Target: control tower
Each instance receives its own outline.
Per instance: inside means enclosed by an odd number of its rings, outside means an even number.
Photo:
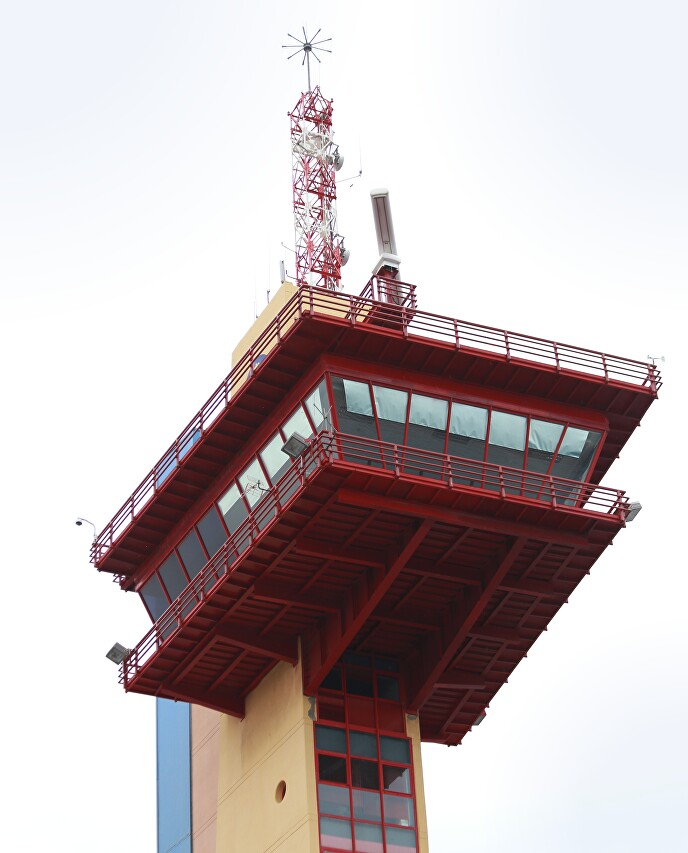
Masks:
[[[125,689],[176,702],[191,718],[187,742],[189,785],[188,842],[177,849],[219,853],[426,853],[428,848],[420,749],[423,740],[455,746],[485,717],[490,701],[603,552],[639,509],[621,490],[599,484],[656,396],[660,385],[656,366],[427,312],[419,308],[415,285],[401,281],[397,251],[378,211],[381,260],[358,296],[338,290],[344,248],[334,228],[314,230],[328,244],[318,247],[306,233],[314,207],[302,212],[303,236],[296,286],[285,282],[234,351],[231,371],[98,536],[91,552],[97,569],[114,575],[123,590],[138,593],[153,622],[150,630],[123,659],[119,677]],[[332,187],[335,156],[325,129],[304,129],[302,120],[330,121],[332,108],[317,89],[304,94],[292,116],[292,139],[303,181],[295,189],[302,199],[314,193],[324,222],[334,223],[330,202],[311,181],[313,158]]]

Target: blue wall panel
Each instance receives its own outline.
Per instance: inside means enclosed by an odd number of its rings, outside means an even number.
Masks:
[[[190,706],[185,703],[179,703],[164,699],[156,699],[157,739],[157,809],[158,853],[192,853],[191,829],[191,776],[190,753]]]

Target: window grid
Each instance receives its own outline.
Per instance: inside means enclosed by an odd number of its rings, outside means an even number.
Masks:
[[[321,387],[326,388],[325,379],[321,378],[315,386],[310,388],[276,431],[261,446],[257,453],[248,460],[241,470],[226,487],[223,493],[214,504],[221,527],[225,535],[225,543],[232,535],[218,503],[235,485],[238,491],[238,499],[243,507],[247,517],[251,511],[252,507],[239,480],[256,461],[265,480],[265,489],[272,483],[260,454],[278,433],[284,443],[287,439],[284,430],[284,425],[300,412],[304,415],[311,431],[310,435],[315,434],[315,426],[305,401]],[[198,525],[194,525],[185,531],[182,537],[172,550],[166,554],[154,571],[147,578],[141,589],[141,599],[153,622],[160,618],[166,607],[159,612],[154,612],[146,599],[146,588],[149,584],[153,585],[157,582],[161,587],[167,606],[171,605],[176,597],[171,595],[160,572],[161,568],[173,553],[179,562],[188,588],[192,580],[179,551],[179,546],[192,530],[196,533],[207,561],[214,555],[209,553]],[[261,496],[255,501],[254,506],[261,502],[269,492],[261,490]],[[235,560],[240,552],[234,547]],[[261,488],[259,483],[255,488]],[[207,511],[203,517],[207,517]]]
[[[586,430],[590,436],[597,436],[594,450],[581,477],[571,477],[585,482],[589,473],[594,467],[606,435],[606,429],[581,426],[579,422],[563,416],[555,420],[549,421],[539,415],[534,415],[521,411],[508,411],[508,407],[495,406],[486,401],[468,403],[451,395],[444,396],[417,392],[401,386],[384,385],[361,378],[356,378],[338,374],[329,374],[328,379],[328,390],[332,397],[336,429],[347,432],[342,426],[337,407],[334,403],[332,379],[344,379],[361,383],[368,386],[372,404],[374,428],[379,441],[383,441],[374,390],[376,387],[402,391],[408,394],[406,418],[402,440],[397,443],[405,446],[408,442],[411,406],[414,394],[448,402],[448,411],[443,450],[438,452],[457,456],[461,454],[450,454],[448,447],[450,434],[451,409],[453,404],[468,405],[484,409],[487,413],[487,423],[482,456],[475,461],[488,462],[493,412],[519,416],[526,418],[526,432],[522,464],[507,467],[519,467],[529,472],[529,447],[528,443],[532,419],[540,420],[563,427],[559,441],[546,470],[538,472],[545,476],[558,474],[553,470],[560,458],[560,450],[569,428]],[[569,477],[564,474],[558,476]]]
[[[397,700],[383,699],[378,691],[380,677],[385,679],[385,691],[393,680],[400,687],[398,674],[387,667],[394,662],[371,660],[368,668],[352,656],[345,655],[318,692],[318,721],[314,731],[321,853],[414,853],[417,849],[417,823],[411,740],[406,737],[401,694],[397,689]],[[368,726],[350,723],[350,699],[371,699],[374,713]],[[387,730],[380,718],[380,703],[397,705],[403,724]],[[339,700],[344,710],[344,721],[328,718],[326,709],[333,700]],[[390,755],[391,747],[396,747],[398,755]],[[367,696],[367,683],[372,686]]]

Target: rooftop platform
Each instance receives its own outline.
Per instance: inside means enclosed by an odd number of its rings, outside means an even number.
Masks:
[[[395,281],[393,303],[375,298],[386,285],[384,280],[374,280],[360,297],[303,287],[282,309],[102,531],[94,543],[91,556],[97,568],[117,575],[123,588],[133,588],[136,572],[155,546],[185,517],[197,500],[251,440],[256,430],[283,398],[285,389],[293,386],[323,357],[349,359],[384,365],[430,377],[437,376],[517,395],[527,395],[604,413],[611,428],[590,479],[599,482],[654,399],[661,384],[656,366],[417,310],[412,286]]]

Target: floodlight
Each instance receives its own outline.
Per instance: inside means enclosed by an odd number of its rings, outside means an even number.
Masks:
[[[121,663],[128,654],[130,650],[119,643],[117,641],[107,653],[106,657],[113,662],[118,665]]]
[[[629,511],[625,518],[626,523],[633,521],[638,514],[642,508],[640,502],[629,502]]]
[[[306,439],[302,435],[295,431],[288,439],[281,450],[293,459],[296,459],[304,453],[308,446]]]

